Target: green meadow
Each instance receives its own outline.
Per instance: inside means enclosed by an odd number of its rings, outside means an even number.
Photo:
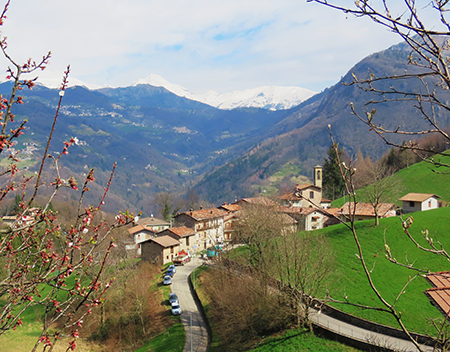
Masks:
[[[430,322],[433,318],[442,320],[443,316],[430,302],[425,294],[425,290],[432,287],[422,275],[417,275],[417,271],[392,263],[386,257],[385,243],[389,246],[393,256],[399,262],[414,267],[428,270],[432,272],[450,270],[450,264],[447,259],[441,256],[420,250],[404,233],[400,217],[381,219],[379,227],[374,226],[373,221],[362,221],[355,224],[356,230],[367,266],[372,272],[372,278],[376,287],[386,300],[392,304],[396,302],[395,306],[402,314],[406,327],[412,331],[431,334],[435,333]],[[325,235],[334,251],[336,264],[325,285],[333,299],[344,301],[345,296],[349,302],[366,306],[383,307],[370,286],[357,255],[357,248],[352,233],[343,225],[335,225],[317,232]],[[448,236],[448,226],[450,222],[450,208],[441,208],[412,214],[414,221],[410,229],[411,234],[420,244],[429,248],[424,237],[424,231],[428,230],[429,235],[435,242],[439,241],[445,247],[450,249],[450,236]],[[363,309],[345,304],[333,304],[338,308],[366,319],[397,327],[396,321],[388,314],[368,309]],[[405,287],[411,277],[412,281]]]

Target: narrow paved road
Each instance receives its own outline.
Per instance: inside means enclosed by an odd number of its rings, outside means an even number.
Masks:
[[[188,281],[190,273],[203,263],[199,258],[194,258],[191,262],[183,266],[178,266],[177,271],[173,278],[171,287],[172,291],[178,295],[180,304],[183,311],[181,318],[183,324],[186,332],[186,340],[184,352],[206,352],[208,348],[208,335],[206,327],[202,317],[192,295]],[[315,309],[310,309],[310,317],[313,323],[342,335],[366,342],[370,342],[375,345],[406,352],[416,352],[417,348],[409,341],[375,333],[335,319],[324,314],[320,314]],[[432,347],[421,345],[422,350],[428,352],[434,351]]]
[[[310,309],[310,315],[311,321],[315,324],[336,332],[341,335],[346,336],[365,342],[369,342],[375,345],[385,347],[399,351],[412,352],[417,352],[418,350],[412,342],[405,340],[380,334],[360,328],[354,325],[348,324],[323,314],[318,313],[315,309]],[[433,348],[429,346],[421,345],[422,350],[428,352],[434,351]]]
[[[190,263],[183,266],[177,266],[177,270],[172,281],[171,290],[178,295],[180,305],[183,311],[181,318],[183,324],[186,332],[186,342],[184,350],[186,352],[206,352],[208,347],[208,336],[205,324],[194,300],[188,283],[189,275],[194,269],[202,264],[201,260],[198,258],[193,258]]]

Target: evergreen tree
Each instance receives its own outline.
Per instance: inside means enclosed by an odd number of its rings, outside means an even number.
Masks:
[[[20,194],[16,194],[15,196],[14,203],[11,210],[11,213],[15,215],[15,214],[19,214],[21,210],[20,207],[20,203],[22,202],[22,198],[21,198]]]
[[[327,151],[327,158],[325,158],[323,168],[323,194],[324,198],[333,200],[343,195],[345,189],[345,185],[340,172],[339,163],[338,159],[342,161],[343,157],[343,149],[336,145],[338,152],[339,158],[336,156],[335,146],[331,145]]]

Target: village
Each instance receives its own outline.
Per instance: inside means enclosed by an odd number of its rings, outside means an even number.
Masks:
[[[250,205],[265,207],[282,215],[282,222],[287,231],[293,232],[300,231],[312,231],[351,220],[356,221],[375,219],[376,215],[383,218],[420,211],[435,209],[439,207],[439,196],[435,194],[415,193],[408,193],[399,199],[402,203],[401,209],[390,203],[380,203],[377,207],[377,215],[371,203],[359,203],[347,202],[340,208],[331,208],[331,201],[322,197],[322,167],[317,165],[314,169],[314,184],[308,184],[296,185],[292,192],[282,194],[275,200],[264,197],[243,198],[231,204],[225,203],[215,208],[192,210],[176,214],[170,223],[152,216],[139,219],[135,226],[128,229],[129,237],[125,243],[125,247],[129,255],[141,257],[142,260],[161,265],[176,261],[181,258],[199,255],[215,256],[223,247],[236,242],[235,233],[236,226],[242,218],[245,207]]]

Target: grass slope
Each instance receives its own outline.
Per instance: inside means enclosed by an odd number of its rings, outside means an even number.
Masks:
[[[182,323],[177,323],[172,326],[163,333],[148,342],[142,347],[134,351],[137,352],[146,352],[150,351],[155,352],[164,352],[168,351],[179,352],[183,351],[185,343],[185,331]]]
[[[357,231],[368,268],[372,271],[372,278],[377,288],[390,303],[394,302],[399,293],[404,292],[396,304],[397,309],[401,311],[406,327],[412,331],[433,334],[435,333],[430,324],[430,319],[442,319],[442,316],[425,295],[424,291],[432,286],[422,277],[417,277],[405,288],[404,286],[410,277],[414,277],[415,271],[391,263],[385,257],[384,236],[391,249],[393,256],[401,263],[413,263],[414,267],[426,268],[432,272],[450,270],[450,265],[445,258],[421,251],[403,234],[401,222],[398,217],[381,219],[379,227],[375,227],[372,221],[363,221],[355,223]],[[327,286],[333,298],[341,300],[346,296],[350,302],[370,306],[383,307],[369,286],[359,260],[356,256],[357,248],[351,233],[342,225],[335,225],[319,231],[327,237],[336,254],[336,261],[335,270],[330,277]],[[410,230],[412,234],[422,245],[426,246],[422,231],[427,229],[430,235],[435,241],[440,240],[445,248],[450,248],[450,238],[447,234],[450,220],[450,208],[442,208],[413,214],[414,222]],[[370,320],[397,327],[397,323],[388,314],[371,310],[362,309],[343,304],[335,304],[338,308]]]
[[[318,337],[312,333],[310,333],[305,330],[299,330],[293,329],[277,336],[270,337],[257,344],[255,348],[251,349],[252,352],[274,352],[278,351],[287,352],[295,352],[299,351],[308,352],[353,352],[358,350],[340,343],[336,341],[332,341],[327,339]]]
[[[441,197],[442,200],[450,202],[450,184],[448,181],[448,174],[449,170],[432,168],[430,164],[426,162],[419,162],[399,171],[390,177],[392,177],[399,181],[399,187],[386,195],[386,197],[383,202],[390,203],[394,203],[401,207],[401,203],[398,199],[410,192],[419,193],[427,193],[436,194]],[[341,207],[344,203],[344,198],[339,198],[332,202],[332,207]],[[365,202],[368,200],[360,194],[363,192],[357,191],[357,202]],[[440,160],[445,163],[450,163],[450,156],[445,156]],[[348,196],[345,197],[345,201],[349,201]],[[433,172],[434,170],[438,172]]]

